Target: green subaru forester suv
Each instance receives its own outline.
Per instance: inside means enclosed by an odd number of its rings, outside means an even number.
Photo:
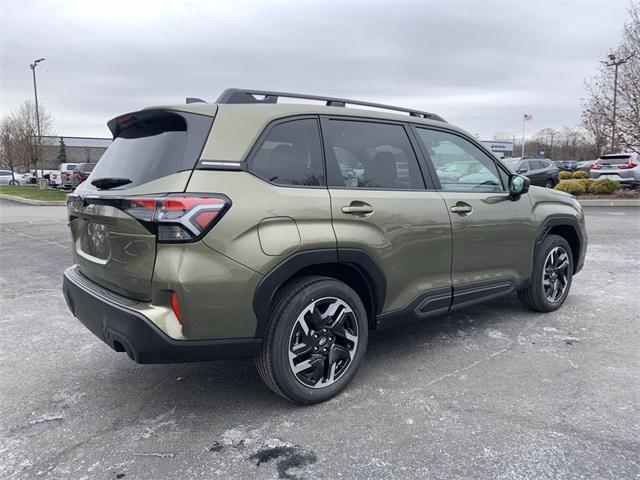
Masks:
[[[582,209],[573,196],[544,188],[530,187],[528,179],[513,173],[471,136],[432,113],[353,100],[264,91],[228,89],[212,105],[190,98],[185,105],[156,107],[119,116],[107,123],[115,139],[86,181],[67,198],[75,264],[64,272],[64,296],[73,315],[111,348],[140,363],[184,362],[254,356],[260,375],[273,391],[297,403],[316,403],[332,398],[351,381],[364,357],[370,332],[413,320],[421,320],[514,292],[525,306],[542,313],[560,308],[569,293],[572,278],[583,266],[587,242]],[[298,103],[277,102],[284,98],[305,100]]]

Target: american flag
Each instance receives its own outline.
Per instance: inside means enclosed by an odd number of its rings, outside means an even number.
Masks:
[[[528,121],[532,120],[533,116],[530,114],[524,114],[524,121]]]

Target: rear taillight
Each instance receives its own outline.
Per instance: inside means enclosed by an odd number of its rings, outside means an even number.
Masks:
[[[634,163],[635,162],[630,162],[630,163],[622,165],[619,166],[619,169],[631,169],[637,167],[638,164]]]
[[[594,165],[590,168],[593,170],[598,170],[602,168],[600,165]]]
[[[221,195],[174,194],[161,197],[127,197],[122,200],[122,210],[134,217],[153,226],[157,236],[158,242],[165,243],[191,242],[200,238],[222,217],[231,204],[230,200],[226,197]]]

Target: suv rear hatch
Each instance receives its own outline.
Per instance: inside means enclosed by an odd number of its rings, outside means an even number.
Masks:
[[[180,229],[181,216],[193,206],[190,200],[185,203],[183,196],[175,192],[184,192],[191,174],[199,158],[213,123],[213,116],[165,110],[144,110],[115,118],[108,123],[114,140],[82,186],[69,196],[68,205],[75,263],[82,274],[102,286],[121,295],[142,301],[151,301],[151,284],[159,235],[158,221],[167,223],[166,228]],[[180,238],[162,233],[171,241],[193,241],[199,232],[195,228],[185,228],[186,233]],[[171,212],[165,212],[167,204]]]
[[[609,155],[604,155],[598,159],[591,169],[597,178],[601,176],[616,175],[614,176],[622,178],[629,177],[633,177],[633,173],[632,169],[638,165],[634,160],[632,154],[613,154]]]

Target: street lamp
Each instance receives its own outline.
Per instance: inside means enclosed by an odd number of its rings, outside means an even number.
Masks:
[[[629,55],[625,58],[617,60],[615,54],[611,53],[608,55],[609,61],[600,61],[607,67],[614,67],[614,91],[613,102],[612,125],[611,152],[614,153],[615,145],[616,119],[617,95],[618,71],[618,67],[624,64],[628,61],[634,56],[635,52]]]
[[[41,135],[41,129],[39,116],[38,99],[37,95],[36,74],[35,69],[39,63],[45,60],[45,58],[41,58],[34,61],[30,66],[33,76],[34,93],[35,99],[36,119],[37,123],[38,139],[36,149],[36,166],[39,160],[40,153]],[[43,166],[41,162],[41,175],[44,179]],[[36,182],[38,177],[37,174],[37,166],[35,170],[36,174]]]

